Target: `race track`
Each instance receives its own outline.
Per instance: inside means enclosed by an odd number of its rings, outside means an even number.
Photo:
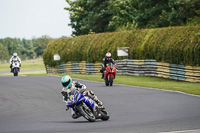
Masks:
[[[97,120],[97,121],[93,123],[88,122],[83,117],[75,120],[71,118],[70,111],[65,111],[65,104],[62,100],[62,97],[60,93],[62,87],[60,81],[61,77],[49,76],[21,76],[17,77],[9,76],[0,76],[0,133],[156,133],[173,131],[192,130],[200,129],[200,97],[183,94],[175,92],[144,88],[119,85],[115,85],[111,87],[105,87],[104,83],[86,81],[84,80],[79,80],[88,87],[88,90],[93,90],[95,93],[104,104],[110,115],[110,120],[106,121]]]

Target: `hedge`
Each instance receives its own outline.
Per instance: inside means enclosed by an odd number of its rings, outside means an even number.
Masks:
[[[194,66],[200,66],[200,26],[188,26],[186,27],[171,27],[165,28],[147,29],[143,29],[130,31],[116,32],[108,33],[92,34],[80,36],[73,38],[60,38],[56,40],[49,42],[43,54],[43,57],[45,65],[54,66],[61,62],[65,63],[69,61],[85,61],[93,63],[96,62],[101,62],[107,52],[111,52],[114,59],[123,59],[128,57],[117,57],[117,47],[129,47],[129,59],[135,59],[139,60],[144,59],[154,59],[160,62],[164,62],[172,64],[178,64]],[[61,58],[60,62],[56,62],[52,59],[54,54],[60,54]]]

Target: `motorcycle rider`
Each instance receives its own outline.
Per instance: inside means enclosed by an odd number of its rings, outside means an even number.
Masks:
[[[13,53],[13,55],[10,59],[10,64],[11,72],[13,72],[12,67],[13,60],[14,61],[18,61],[19,62],[19,66],[21,67],[21,59],[19,58],[17,53]],[[20,68],[19,69],[20,72]]]
[[[101,76],[102,80],[104,77],[104,73],[106,66],[106,64],[110,63],[110,62],[114,64],[115,64],[114,60],[111,56],[111,53],[109,52],[107,53],[106,54],[106,55],[102,62],[102,66],[100,70],[101,74],[102,72],[102,78]]]
[[[79,83],[81,82],[76,81],[72,81],[72,78],[68,75],[66,75],[62,77],[61,80],[63,88],[62,89],[61,93],[63,96],[63,102],[65,102],[66,103],[69,97],[70,92],[74,90],[79,90],[79,92],[83,94],[85,96],[87,96],[94,100],[98,105],[100,108],[105,109],[105,108],[102,104],[102,103],[97,97],[94,93],[93,91],[86,91],[87,87],[83,84]],[[79,115],[77,115],[73,110],[72,108],[71,110],[72,117],[73,119],[77,119],[77,118],[81,116]],[[67,107],[66,105],[66,112],[69,108],[68,105]]]

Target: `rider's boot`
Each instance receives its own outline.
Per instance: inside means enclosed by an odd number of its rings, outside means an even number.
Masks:
[[[99,108],[101,108],[102,111],[106,111],[104,105],[103,107],[103,103],[99,100],[95,100],[94,98],[94,101],[98,104]]]
[[[104,108],[103,104],[94,93],[93,91],[85,91],[84,95],[88,96],[97,103],[98,106],[104,110],[105,110],[105,106]]]
[[[68,111],[69,109],[69,107],[67,105],[65,110]]]
[[[102,72],[102,76],[101,79],[105,78],[104,77],[104,74]]]
[[[74,112],[72,115],[72,118],[75,119],[79,118],[81,115]]]
[[[81,115],[76,113],[72,108],[71,110],[72,118],[75,119],[79,118]]]

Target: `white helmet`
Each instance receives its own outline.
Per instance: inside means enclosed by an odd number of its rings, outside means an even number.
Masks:
[[[13,56],[16,57],[17,55],[17,53],[13,53]]]
[[[111,58],[111,53],[109,51],[107,54],[106,52],[106,57],[109,58]]]

